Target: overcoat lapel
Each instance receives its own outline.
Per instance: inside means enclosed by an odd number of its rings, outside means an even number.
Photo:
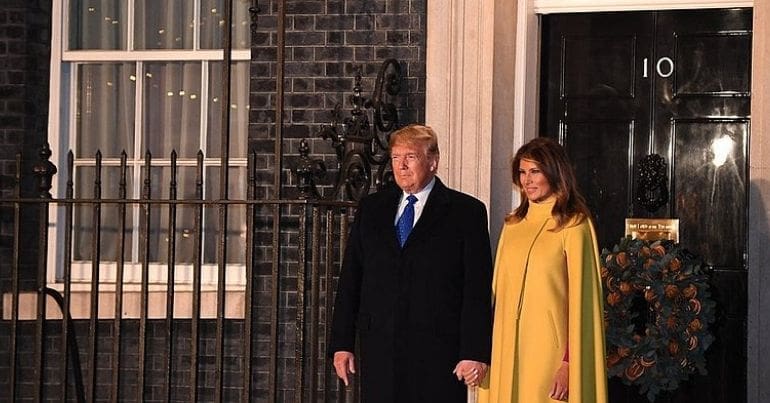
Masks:
[[[382,213],[378,215],[378,226],[381,232],[381,236],[384,241],[387,248],[397,253],[399,252],[401,248],[398,241],[397,232],[394,222],[398,210],[398,206],[402,193],[401,189],[394,185],[387,189],[389,191],[388,197],[384,198],[385,204],[379,207]]]
[[[449,203],[448,190],[436,176],[436,181],[433,188],[430,193],[428,199],[420,217],[409,236],[405,245],[404,250],[411,245],[417,244],[431,235],[435,234],[434,227],[441,222],[449,212]]]

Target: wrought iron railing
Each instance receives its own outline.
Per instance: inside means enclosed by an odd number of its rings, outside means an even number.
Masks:
[[[246,199],[203,199],[203,157],[197,156],[196,199],[177,199],[177,162],[172,154],[168,198],[152,198],[147,190],[140,198],[126,199],[126,160],[121,159],[121,189],[119,198],[101,198],[101,160],[97,158],[93,197],[73,197],[73,155],[63,173],[66,177],[65,197],[55,198],[49,193],[55,168],[48,160],[51,151],[43,149],[41,162],[35,165],[39,197],[21,197],[21,174],[16,174],[13,198],[0,199],[0,205],[13,212],[12,260],[1,264],[11,273],[7,284],[3,284],[3,315],[0,325],[8,341],[8,361],[0,364],[9,373],[7,401],[75,400],[80,401],[110,400],[267,401],[357,401],[354,390],[340,388],[323,348],[329,335],[328,322],[348,226],[355,202],[316,200],[255,200],[254,154],[249,157]],[[201,275],[204,268],[201,240],[204,229],[204,214],[225,214],[234,208],[246,208],[244,286],[235,294],[227,292],[225,273],[227,256],[240,251],[228,250],[228,230],[218,231],[214,315],[210,320],[203,316]],[[74,212],[77,208],[93,211],[90,282],[84,285],[72,279]],[[150,284],[150,271],[158,268],[149,261],[151,213],[153,209],[168,217],[165,284]],[[177,294],[184,281],[175,277],[180,265],[176,246],[179,236],[194,236],[193,279],[185,285],[192,304],[190,317],[175,315]],[[127,209],[138,206],[143,224],[139,226],[141,280],[137,285],[124,282],[128,262],[124,259],[127,233]],[[106,220],[118,228],[114,283],[101,281],[100,271],[108,264],[100,258],[101,242],[100,230]],[[48,260],[50,211],[59,210],[62,237],[56,239],[61,251],[54,265]],[[20,243],[25,224],[23,215],[35,212],[39,244],[34,249]],[[194,209],[194,229],[181,235],[176,219],[181,209]],[[71,318],[72,302],[81,291],[87,293],[88,316]],[[153,286],[164,288],[164,316],[151,315]],[[127,317],[129,286],[139,289],[139,316]],[[232,319],[224,310],[228,299],[242,300],[242,314]],[[44,295],[54,293],[60,315],[52,314]],[[151,157],[145,158],[145,190],[150,188]],[[280,210],[284,221],[279,228],[272,223],[272,210]],[[117,216],[106,216],[106,206],[117,206]],[[26,254],[37,254],[34,265],[25,265]],[[17,172],[21,172],[21,155],[17,157]],[[48,273],[61,265],[59,275]]]

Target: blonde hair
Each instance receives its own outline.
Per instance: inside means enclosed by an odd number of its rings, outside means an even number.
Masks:
[[[511,164],[513,182],[520,192],[521,205],[506,217],[506,222],[519,222],[526,216],[529,206],[529,201],[521,183],[519,175],[521,160],[534,161],[547,179],[552,192],[557,199],[551,212],[557,226],[552,231],[558,231],[574,221],[574,224],[578,224],[590,218],[590,212],[583,197],[578,190],[575,174],[564,149],[559,143],[552,139],[544,137],[538,137],[524,145],[518,150]]]
[[[436,133],[431,127],[418,124],[411,124],[397,130],[390,135],[389,142],[389,146],[391,150],[394,145],[401,144],[415,146],[426,146],[428,154],[438,155],[439,151],[437,137]]]

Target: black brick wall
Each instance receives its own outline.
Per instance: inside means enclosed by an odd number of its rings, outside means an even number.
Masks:
[[[160,402],[166,400],[164,393],[167,376],[165,356],[166,352],[166,326],[164,321],[154,320],[148,322],[146,343],[147,353],[145,365],[146,377],[143,402]],[[191,352],[190,321],[176,320],[173,326],[173,352],[170,388],[171,401],[192,401],[190,385]],[[223,399],[228,402],[239,401],[242,391],[242,355],[240,355],[244,321],[232,320],[225,323],[224,332]],[[121,345],[119,386],[120,400],[135,401],[138,395],[137,382],[139,363],[138,339],[139,335],[139,324],[137,320],[123,320],[119,341]],[[58,402],[61,398],[63,352],[61,332],[62,326],[61,321],[48,321],[45,330],[44,350],[45,374],[42,391],[44,401]],[[17,338],[17,401],[33,401],[36,380],[34,366],[35,322],[22,321],[17,331],[22,337]],[[94,390],[94,401],[110,401],[113,388],[113,344],[117,342],[111,320],[98,323],[96,369],[97,386]],[[203,320],[200,327],[198,397],[199,401],[213,401],[215,381],[216,322],[212,320]],[[86,397],[91,383],[88,349],[89,321],[80,320],[74,322],[74,331],[69,334],[77,336],[83,386]],[[0,375],[3,381],[0,397],[1,402],[9,402],[7,381],[10,377],[8,366],[10,355],[7,347],[0,350]],[[77,401],[73,360],[70,354],[67,397],[69,401]],[[0,322],[0,341],[6,347],[10,343],[8,322]],[[260,401],[258,395],[254,395],[254,401]],[[251,382],[258,383],[256,378]]]
[[[425,99],[425,42],[426,0],[320,1],[301,1],[287,0],[286,5],[285,93],[284,140],[284,170],[291,169],[297,162],[299,140],[309,138],[311,156],[324,159],[327,167],[333,168],[337,162],[329,143],[317,136],[320,126],[331,122],[331,112],[338,103],[347,115],[352,107],[349,98],[352,93],[356,71],[360,70],[363,77],[364,95],[370,98],[381,63],[388,58],[396,58],[401,63],[404,79],[401,97],[398,101],[400,123],[424,121]],[[276,55],[276,2],[260,3],[262,11],[257,20],[257,31],[253,37],[253,55],[250,103],[251,111],[249,136],[251,149],[261,154],[259,159],[261,186],[260,195],[270,194],[273,174],[274,123]],[[295,178],[284,172],[284,197],[289,198],[296,196]],[[327,181],[320,186],[321,194],[327,196],[335,173],[330,171]]]
[[[48,119],[48,97],[50,58],[50,4],[44,1],[2,0],[0,4],[0,197],[12,196],[16,172],[16,154],[21,152],[24,157],[22,161],[22,172],[29,173],[46,135]],[[22,287],[29,287],[38,237],[36,211],[28,208],[21,211],[25,224],[21,229],[20,244],[25,246],[21,259],[21,271]],[[0,290],[8,289],[10,276],[11,248],[13,244],[13,208],[8,205],[0,205]],[[22,175],[22,196],[30,196],[35,190],[35,181],[31,175]]]
[[[25,156],[31,155],[37,151],[45,138],[48,120],[48,97],[50,54],[50,6],[41,1],[9,0],[1,0],[0,6],[0,195],[8,195],[16,169],[14,160],[16,152],[22,151]]]

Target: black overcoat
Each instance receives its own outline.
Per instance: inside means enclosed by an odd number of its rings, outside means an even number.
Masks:
[[[492,261],[485,206],[475,198],[448,188],[437,179],[421,215],[403,248],[399,247],[394,223],[402,191],[394,185],[362,199],[350,233],[338,286],[333,317],[329,353],[337,351],[354,351],[357,334],[360,339],[360,354],[356,357],[361,381],[362,401],[366,403],[416,402],[465,402],[466,387],[451,372],[460,360],[467,359],[489,363],[491,346],[491,291]]]

